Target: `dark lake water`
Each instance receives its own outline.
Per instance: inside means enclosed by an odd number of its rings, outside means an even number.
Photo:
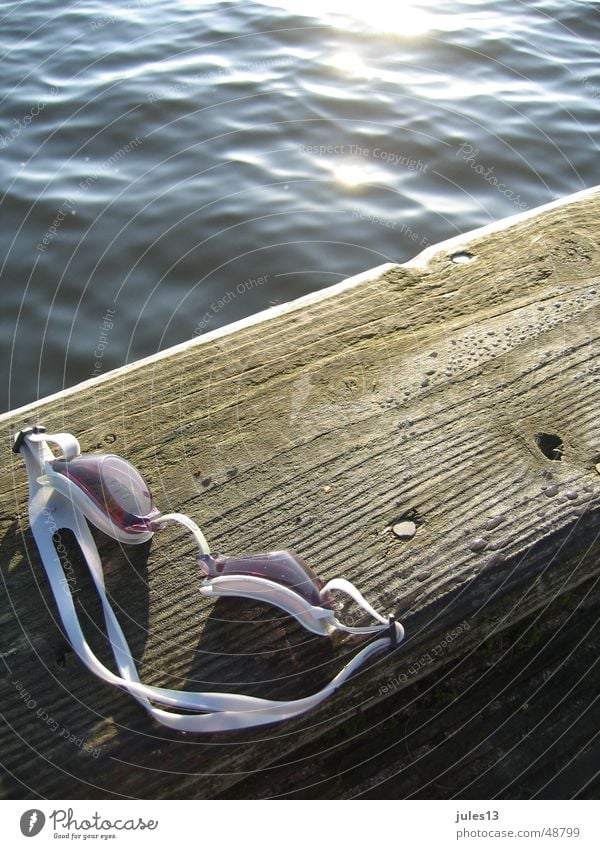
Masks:
[[[0,275],[4,409],[13,408],[216,327],[331,284],[382,262],[407,260],[432,243],[600,182],[598,171],[600,9],[598,3],[581,0],[433,2],[295,0],[205,3],[182,0],[79,2],[68,5],[36,0],[0,4]]]

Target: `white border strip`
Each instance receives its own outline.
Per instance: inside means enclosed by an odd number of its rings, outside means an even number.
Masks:
[[[483,236],[497,232],[556,208],[582,200],[600,191],[600,186],[594,186],[545,204],[458,235],[428,247],[414,258],[402,264],[386,263],[341,281],[331,286],[306,295],[286,303],[275,306],[143,358],[74,385],[10,411],[0,414],[0,422],[6,422],[16,416],[24,416],[31,413],[44,404],[73,395],[85,389],[96,386],[194,347],[207,344],[241,330],[320,302],[374,279],[394,268],[424,268],[433,256],[440,252],[455,252]]]
[[[102,799],[48,800],[40,797],[24,800],[2,799],[0,824],[7,846],[42,849],[57,846],[55,838],[81,839],[80,845],[91,845],[86,837],[98,837],[98,845],[106,845],[100,837],[116,838],[114,846],[124,849],[162,849],[166,846],[189,846],[190,825],[198,822],[200,804],[209,804],[215,826],[222,822],[228,845],[254,849],[279,849],[282,842],[281,828],[265,829],[265,802],[277,800],[278,822],[301,823],[311,821],[311,834],[318,834],[321,845],[366,846],[372,844],[374,822],[380,835],[394,835],[402,823],[402,843],[411,846],[454,846],[463,849],[492,846],[496,849],[524,849],[535,846],[598,849],[598,802],[594,799],[548,799],[538,798],[518,800],[444,799],[358,799],[333,799],[334,810],[314,793],[314,798],[297,800],[285,797],[285,789],[273,782],[265,799],[226,799],[221,801],[190,799]],[[36,808],[46,820],[38,822],[41,830],[33,840],[23,835],[20,826],[28,827],[31,815]],[[198,789],[207,788],[210,775],[198,778]],[[293,846],[301,844],[290,832],[286,842]],[[31,789],[34,793],[38,785],[32,780]],[[300,835],[310,842],[310,836]]]

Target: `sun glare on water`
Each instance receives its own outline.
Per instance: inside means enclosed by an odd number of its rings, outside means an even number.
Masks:
[[[373,178],[369,169],[360,165],[351,163],[342,163],[334,169],[334,174],[337,181],[349,187],[353,187],[370,182]]]
[[[363,77],[371,77],[373,73],[364,62],[362,58],[356,53],[346,51],[333,54],[328,61],[328,64],[341,71]]]
[[[402,36],[414,36],[426,33],[432,28],[437,16],[426,8],[432,0],[420,0],[420,2],[401,2],[393,3],[388,0],[272,0],[262,0],[265,4],[285,9],[293,13],[306,15],[317,18],[325,18],[335,25],[335,18],[354,19],[379,32],[387,32]]]

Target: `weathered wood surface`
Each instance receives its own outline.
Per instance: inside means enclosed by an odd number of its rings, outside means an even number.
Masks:
[[[274,764],[267,773],[251,776],[231,789],[236,798],[328,798],[509,799],[599,798],[600,738],[598,716],[598,657],[600,653],[600,583],[595,576],[514,626],[488,638],[467,654],[445,662],[435,675],[408,676],[407,686],[295,752],[293,762]]]
[[[330,747],[350,753],[363,716],[392,717],[415,685],[432,686],[453,657],[465,665],[479,646],[597,575],[600,479],[598,302],[600,193],[596,190],[490,232],[471,234],[428,251],[410,265],[388,267],[354,285],[265,321],[214,337],[6,417],[0,504],[2,509],[2,738],[0,746],[5,796],[53,798],[271,796],[281,792],[314,796],[369,792],[383,778],[392,795],[415,793],[420,785],[389,783],[395,768],[377,745],[354,770],[351,785],[322,787],[341,766]],[[109,448],[133,461],[149,481],[161,509],[182,509],[200,522],[215,550],[243,553],[286,547],[299,551],[325,580],[341,574],[353,581],[379,610],[397,615],[409,635],[403,648],[369,665],[320,709],[294,721],[240,734],[201,736],[177,734],[152,724],[129,697],[101,683],[68,651],[28,528],[25,476],[21,460],[10,453],[10,433],[33,422],[76,433],[84,449]],[[357,642],[334,643],[308,634],[278,611],[240,600],[210,602],[200,599],[191,539],[170,528],[147,547],[124,550],[98,535],[110,592],[147,682],[193,689],[232,690],[288,699],[310,692],[331,678]],[[99,655],[110,662],[99,627],[100,609],[82,568],[75,585],[87,632]],[[432,795],[450,797],[462,791],[449,762]],[[418,529],[410,543],[395,538],[389,527],[403,517],[412,517]],[[293,767],[279,786],[281,768],[307,758],[325,772],[316,779]],[[510,784],[499,778],[487,792],[510,795]],[[471,262],[453,262],[460,250],[470,253]],[[504,674],[502,654],[495,653],[498,675]],[[24,693],[37,705],[28,710]]]

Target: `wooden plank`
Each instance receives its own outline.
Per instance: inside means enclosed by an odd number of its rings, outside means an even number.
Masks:
[[[356,583],[377,608],[404,621],[409,637],[403,649],[372,664],[319,710],[289,723],[236,735],[183,736],[152,725],[131,699],[94,679],[70,652],[56,625],[55,612],[28,528],[25,471],[5,440],[0,501],[2,512],[2,675],[4,795],[22,797],[211,797],[233,793],[236,784],[267,775],[272,766],[319,742],[362,711],[397,697],[403,674],[455,630],[451,650],[460,655],[597,574],[598,492],[598,293],[600,257],[597,235],[600,192],[594,190],[432,249],[405,266],[389,266],[261,320],[238,324],[233,332],[220,332],[2,418],[7,435],[33,421],[76,433],[85,451],[109,447],[134,462],[149,480],[160,507],[186,511],[201,524],[214,548],[231,554],[293,547],[326,578],[342,575]],[[316,689],[338,670],[357,642],[333,643],[307,634],[276,611],[235,599],[212,604],[199,598],[190,538],[169,528],[146,549],[126,551],[99,537],[110,592],[148,683],[293,698]],[[100,655],[109,660],[98,626],[99,607],[73,552],[78,600],[90,618],[87,630]],[[389,528],[404,516],[416,521],[417,533],[410,543],[397,539]],[[433,676],[447,654],[424,665],[421,675]]]
[[[482,642],[466,655],[440,645],[443,655],[435,674],[428,673],[428,659],[390,697],[295,752],[293,762],[275,764],[266,774],[249,776],[225,795],[229,798],[310,798],[529,799],[576,798],[597,799],[600,788],[597,666],[600,652],[600,582],[595,576],[517,624]]]

